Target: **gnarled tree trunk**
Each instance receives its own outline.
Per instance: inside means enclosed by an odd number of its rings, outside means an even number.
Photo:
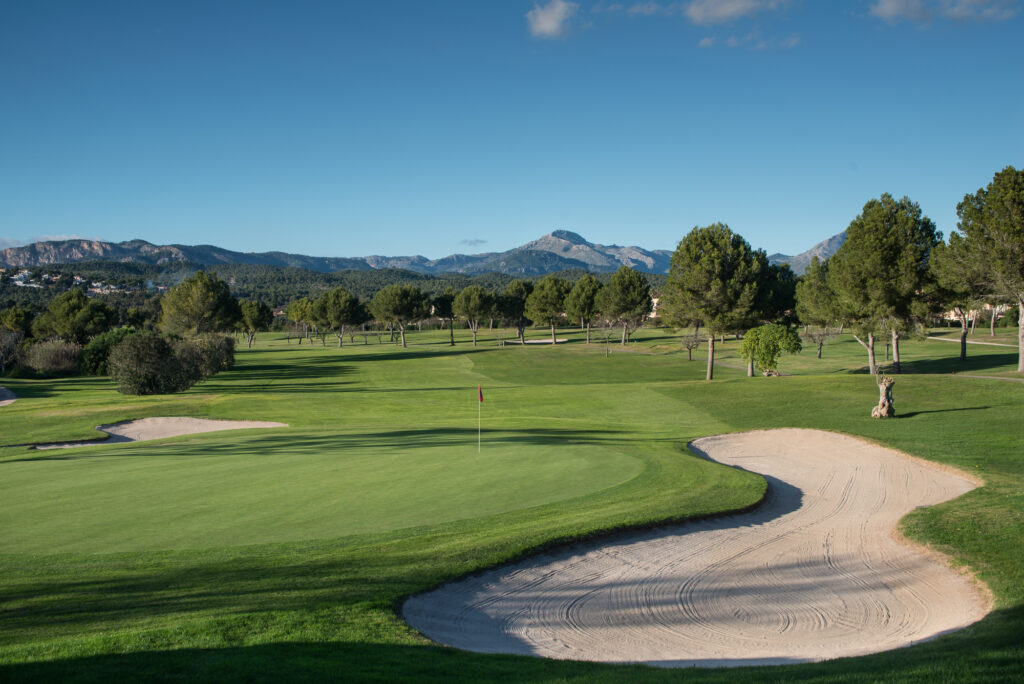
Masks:
[[[894,383],[894,379],[886,376],[879,376],[878,386],[880,393],[879,401],[877,406],[873,408],[871,415],[874,418],[885,418],[894,417],[895,413],[892,392],[892,388]]]
[[[899,342],[900,336],[898,330],[893,330],[891,334],[892,336],[893,360],[893,373],[901,373],[901,367],[899,351]]]

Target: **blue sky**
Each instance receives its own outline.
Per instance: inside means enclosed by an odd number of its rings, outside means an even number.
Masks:
[[[276,250],[334,256],[423,254],[434,259],[451,253],[505,250],[556,229],[574,230],[593,242],[671,249],[691,227],[721,220],[766,251],[796,253],[844,229],[866,201],[884,192],[912,197],[946,234],[956,225],[955,204],[1007,165],[1024,166],[1024,9],[1020,0],[698,0],[679,2],[456,1],[280,2],[8,0],[0,14],[0,247],[50,235],[211,245],[246,251]]]

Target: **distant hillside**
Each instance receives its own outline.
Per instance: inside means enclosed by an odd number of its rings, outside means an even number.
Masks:
[[[402,269],[424,274],[456,273],[476,274],[494,271],[507,274],[538,275],[563,270],[580,268],[595,272],[611,272],[624,264],[649,273],[667,273],[670,252],[663,250],[650,251],[637,247],[604,246],[590,243],[576,233],[558,230],[528,244],[503,252],[494,252],[471,255],[455,254],[434,261],[422,256],[381,256],[328,258],[278,252],[250,253],[233,251],[210,245],[154,245],[141,239],[117,243],[78,239],[44,242],[0,250],[0,267],[41,266],[99,260],[161,265],[184,262],[206,266],[233,264],[264,265],[301,268],[324,273],[346,270]]]
[[[200,266],[255,265],[303,269],[323,273],[396,269],[428,275],[451,273],[474,275],[492,272],[521,276],[533,276],[567,270],[580,269],[596,273],[610,273],[625,265],[649,274],[668,274],[671,253],[667,250],[649,250],[634,246],[602,245],[589,242],[577,233],[557,230],[524,245],[504,252],[492,252],[469,255],[455,254],[435,260],[420,256],[317,257],[276,251],[259,253],[237,252],[210,245],[155,245],[143,240],[133,240],[117,243],[94,240],[75,239],[43,242],[0,250],[0,268],[46,266],[92,261],[122,262],[163,266],[186,263]],[[814,255],[825,258],[835,252],[845,239],[845,231],[798,255],[773,254],[768,258],[774,263],[788,262],[796,273],[802,273]]]
[[[836,252],[846,239],[846,231],[845,231],[817,244],[808,250],[797,255],[772,254],[768,258],[771,263],[775,264],[788,263],[793,271],[798,275],[802,274],[810,264],[813,258],[817,257],[821,260],[826,259]]]

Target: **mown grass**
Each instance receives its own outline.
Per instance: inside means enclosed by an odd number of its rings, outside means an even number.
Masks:
[[[672,331],[641,330],[628,349],[583,344],[578,331],[559,332],[571,342],[559,346],[499,347],[485,334],[480,347],[448,347],[441,333],[415,335],[407,351],[387,345],[297,346],[265,335],[254,350],[240,351],[238,367],[176,397],[134,399],[118,395],[104,379],[4,380],[23,399],[0,410],[0,443],[90,438],[94,425],[151,414],[286,421],[290,428],[200,435],[153,444],[102,446],[58,454],[0,447],[0,607],[0,680],[180,679],[270,681],[293,679],[583,681],[720,681],[737,677],[736,671],[675,671],[469,654],[432,645],[403,624],[395,612],[405,596],[549,544],[619,528],[743,507],[762,496],[763,479],[689,456],[684,444],[697,436],[744,429],[794,426],[841,430],[962,468],[985,479],[986,486],[945,505],[917,511],[905,520],[905,532],[974,568],[995,592],[996,610],[980,624],[932,642],[866,658],[742,671],[743,678],[794,681],[1005,681],[1023,675],[1024,591],[1024,477],[1020,463],[1024,387],[1020,383],[958,377],[943,369],[958,347],[944,342],[907,342],[903,353],[910,372],[896,380],[897,420],[879,421],[867,417],[878,395],[855,341],[838,340],[819,362],[806,352],[783,362],[791,377],[747,379],[741,363],[716,369],[716,382],[705,384],[703,354],[690,363]],[[979,370],[1006,371],[1001,349],[973,346]],[[485,387],[483,453],[476,455],[477,383]],[[733,340],[720,347],[724,364],[736,360]]]

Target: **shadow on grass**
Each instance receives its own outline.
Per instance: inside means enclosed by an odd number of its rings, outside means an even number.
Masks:
[[[991,409],[991,406],[977,406],[975,407],[967,407],[943,409],[926,410],[907,412],[902,414],[897,412],[896,418],[911,418],[922,414],[939,413],[966,411],[974,411]]]
[[[440,682],[465,681],[499,681],[517,684],[541,681],[580,682],[698,682],[731,683],[739,680],[789,682],[963,681],[992,682],[1020,681],[1022,673],[1020,640],[1007,629],[1024,621],[1021,608],[996,610],[984,622],[950,637],[872,656],[776,667],[751,667],[738,671],[729,667],[671,670],[632,664],[616,665],[504,655],[479,654],[438,646],[354,642],[347,640],[303,641],[217,648],[190,648],[80,657],[0,667],[0,679],[6,682],[183,681],[195,682],[396,681]],[[717,661],[721,665],[737,666],[743,663]]]
[[[476,446],[478,431],[470,428],[423,428],[415,429],[317,435],[288,432],[258,435],[248,439],[241,436],[222,442],[210,441],[166,444],[158,446],[143,444],[101,452],[103,457],[141,457],[152,453],[151,449],[159,448],[162,457],[203,455],[210,456],[252,454],[256,449],[261,454],[336,453],[340,456],[363,449],[409,449]],[[530,429],[482,429],[481,439],[484,449],[510,446],[554,446],[574,444],[632,446],[635,433],[617,430],[579,430],[548,428]],[[0,461],[0,465],[30,461],[65,461],[85,459],[97,454],[94,445],[79,448],[38,452],[43,455]],[[656,441],[673,442],[677,440],[664,438]],[[96,446],[104,445],[104,441],[96,441]]]

